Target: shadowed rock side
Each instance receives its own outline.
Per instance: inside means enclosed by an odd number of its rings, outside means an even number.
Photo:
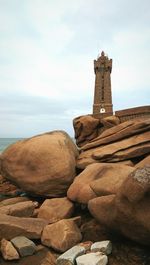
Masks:
[[[116,162],[133,159],[139,157],[143,156],[150,153],[150,119],[145,120],[137,120],[125,122],[107,130],[101,134],[101,135],[82,147],[81,152],[77,160],[77,167],[83,169],[88,165],[93,163],[104,162]]]
[[[75,169],[76,159],[78,155],[77,149],[75,145],[69,136],[65,132],[61,131],[53,131],[55,132],[48,133],[30,138],[26,140],[20,141],[14,144],[9,147],[2,153],[1,158],[1,167],[2,175],[14,183],[22,189],[32,195],[58,197],[65,195],[67,190],[69,186],[72,182],[76,174]]]
[[[150,245],[150,211],[149,213],[150,205],[150,166],[144,167],[145,168],[140,168],[132,172],[124,182],[119,190],[116,195],[112,195],[104,196],[90,200],[88,206],[91,213],[99,222],[106,225],[110,228],[120,232],[125,236],[141,244],[146,245]]]
[[[111,163],[107,164],[108,163],[96,163],[98,164],[94,164],[90,165],[76,177],[74,181],[71,185],[68,190],[67,195],[70,200],[75,201],[81,203],[86,203],[93,198],[106,195],[115,194],[117,193],[123,182],[127,177],[134,169],[135,168],[125,165],[115,164]]]
[[[18,188],[8,180],[1,175],[0,176],[0,195],[3,196],[15,196],[20,193],[21,193],[21,190]]]

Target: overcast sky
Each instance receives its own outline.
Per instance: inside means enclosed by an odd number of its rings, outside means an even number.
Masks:
[[[113,106],[115,110],[142,105],[149,105],[150,97],[150,0],[90,0],[0,0],[0,129],[0,137],[27,137],[48,131],[59,129],[63,129],[73,136],[72,121],[74,117],[90,113],[92,112],[93,97],[94,91],[94,81],[93,60],[97,58],[98,54],[103,50],[113,59],[112,80]]]

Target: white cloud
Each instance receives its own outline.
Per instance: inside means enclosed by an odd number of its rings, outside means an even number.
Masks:
[[[35,115],[33,110],[29,108],[31,112],[29,120],[29,113],[25,113],[23,118],[18,117],[18,108],[25,108],[23,101],[15,107],[10,100],[9,107],[6,98],[3,103],[3,111],[12,110],[11,121],[11,131],[9,127],[9,122],[5,121],[1,114],[3,132],[9,131],[15,133],[18,129],[16,122],[22,127],[23,119],[27,126],[27,120],[30,121],[25,131],[29,134],[27,130],[34,132],[45,129],[49,119],[51,129],[60,126],[70,131],[71,121],[73,117],[91,112],[94,89],[94,80],[93,61],[97,56],[101,49],[105,50],[109,57],[113,59],[112,84],[115,109],[140,104],[148,104],[148,99],[147,92],[150,85],[149,64],[150,55],[149,44],[150,40],[149,21],[149,1],[145,0],[144,1],[134,0],[131,2],[123,0],[108,1],[100,0],[79,0],[75,1],[65,0],[58,0],[54,1],[48,0],[12,0],[0,0],[0,79],[1,95],[5,94],[9,98],[14,99],[19,94],[25,95],[31,98],[34,106],[39,105],[39,110],[45,103],[46,107],[44,113],[38,113],[39,121]],[[50,100],[52,108],[48,108],[49,102],[41,103],[33,100],[33,96]],[[58,100],[63,109],[58,116],[57,113],[58,103],[54,104]],[[131,95],[131,91],[134,96],[134,101],[132,104]],[[4,117],[10,121],[10,114]],[[46,111],[50,112],[46,116]]]

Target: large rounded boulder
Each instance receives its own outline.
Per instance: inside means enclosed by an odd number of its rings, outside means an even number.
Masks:
[[[71,139],[68,134],[62,131],[54,131],[23,140],[9,146],[2,154],[1,157],[1,170],[3,176],[11,181],[18,186],[23,190],[33,195],[53,197],[60,197],[65,195],[68,188],[73,181],[75,174],[75,165],[76,159],[78,155],[78,151],[75,145]]]

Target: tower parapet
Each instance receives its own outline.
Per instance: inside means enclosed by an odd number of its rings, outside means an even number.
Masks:
[[[111,90],[111,79],[110,75],[112,70],[112,59],[108,59],[108,58],[102,50],[101,56],[96,60],[94,60],[95,83],[94,99],[93,110],[93,116],[98,117],[104,117],[108,116],[113,115],[112,95]]]

